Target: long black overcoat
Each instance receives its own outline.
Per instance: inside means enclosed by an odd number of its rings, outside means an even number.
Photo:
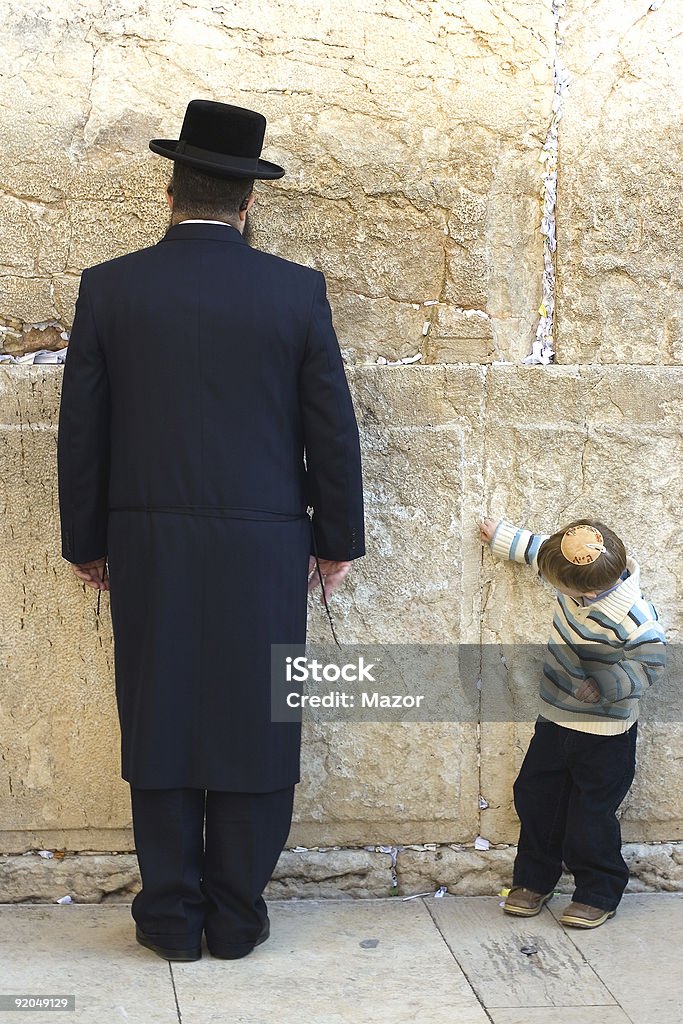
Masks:
[[[77,564],[108,555],[117,701],[121,733],[121,774],[131,785],[143,788],[185,787],[260,792],[286,787],[299,780],[300,725],[270,722],[270,645],[305,641],[308,557],[311,550],[311,505],[319,557],[348,561],[364,554],[363,501],[357,424],[321,273],[251,248],[230,225],[186,222],[172,227],[160,243],[83,272],[63,379],[58,438],[58,470],[63,558]]]

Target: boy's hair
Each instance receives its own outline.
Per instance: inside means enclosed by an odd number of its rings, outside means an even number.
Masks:
[[[192,167],[175,162],[169,190],[173,196],[174,211],[199,219],[214,219],[219,215],[236,218],[239,212],[245,209],[248,198],[253,190],[254,180],[242,178],[220,178],[206,174]]]
[[[575,590],[582,593],[594,591],[598,593],[610,587],[616,583],[626,567],[626,552],[623,542],[611,529],[601,522],[592,518],[582,518],[566,525],[547,539],[540,547],[537,558],[538,569],[541,575],[553,585]],[[608,549],[591,563],[577,565],[567,559],[561,551],[561,541],[566,530],[584,524],[591,525],[603,535],[603,544]]]

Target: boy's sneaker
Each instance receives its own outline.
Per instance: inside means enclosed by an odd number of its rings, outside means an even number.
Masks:
[[[523,887],[512,887],[503,905],[504,912],[518,916],[531,917],[539,914],[544,905],[553,896],[553,890],[545,895]]]
[[[591,928],[595,928],[601,925],[610,918],[615,917],[616,910],[605,910],[588,905],[576,902],[571,902],[566,908],[559,919],[560,923],[567,926],[587,929]]]

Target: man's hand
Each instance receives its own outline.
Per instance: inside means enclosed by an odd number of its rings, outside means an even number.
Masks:
[[[480,536],[481,542],[489,543],[493,537],[496,529],[500,520],[496,520],[489,518],[485,518],[479,522]]]
[[[108,573],[106,571],[106,556],[93,561],[79,564],[71,563],[71,568],[77,577],[88,586],[95,589],[108,591],[110,589]]]
[[[589,676],[580,686],[575,695],[578,700],[589,703],[598,703],[601,699],[601,693],[595,682]]]
[[[329,597],[349,573],[352,563],[351,561],[334,561],[321,558],[319,560],[321,574],[323,578],[325,596]],[[312,592],[320,583],[314,556],[309,556],[308,592]],[[321,590],[321,600],[324,598]]]

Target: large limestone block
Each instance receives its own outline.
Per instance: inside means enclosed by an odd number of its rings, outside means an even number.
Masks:
[[[397,869],[400,895],[405,896],[417,893],[423,893],[429,889],[435,892],[444,885],[451,895],[491,895],[499,892],[502,886],[507,884],[512,872],[512,864],[515,852],[514,847],[492,848],[487,851],[479,851],[449,846],[441,846],[434,849],[411,849],[401,850],[398,857]]]
[[[85,828],[120,828],[130,821],[127,787],[116,774],[119,741],[113,685],[113,653],[107,599],[102,599],[100,619],[95,614],[96,594],[77,582],[62,557],[56,489],[56,425],[61,367],[0,367],[0,445],[2,449],[2,536],[3,568],[0,587],[0,618],[2,622],[0,728],[4,752],[0,767],[0,815],[6,828],[14,830],[77,830]]]
[[[370,849],[335,849],[321,850],[283,850],[266,891],[267,898],[276,899],[308,897],[317,899],[343,896],[362,897],[371,897],[394,895],[391,855]]]
[[[3,829],[0,833],[0,855],[19,855],[24,856],[31,851],[48,850],[62,853],[66,851],[79,853],[86,852],[114,851],[116,855],[134,850],[134,838],[129,814],[129,820],[123,828],[99,828],[87,826],[80,828],[69,828],[39,827],[35,828],[19,827]],[[109,786],[109,776],[103,780],[103,787]],[[39,821],[39,816],[35,814],[35,820]]]
[[[472,841],[478,830],[477,726],[454,723],[370,723],[350,724],[342,722],[306,730],[301,782],[297,788],[296,817],[289,842],[310,845],[337,843],[352,845]]]
[[[484,441],[484,372],[480,366],[357,368],[350,373],[355,406],[362,440],[367,554],[353,570],[356,584],[335,594],[332,605],[341,642],[434,643],[477,642],[479,634],[479,587],[477,575],[481,555],[475,521],[480,508],[481,464]],[[329,627],[316,602],[310,622],[311,639],[330,640]]]
[[[67,895],[76,903],[129,902],[141,886],[137,860],[133,854],[85,855],[46,858],[38,855],[25,854],[21,856],[0,856],[0,903],[28,902],[33,903],[54,902]],[[43,850],[44,855],[53,851]]]
[[[637,0],[567,0],[563,45],[560,55],[572,76],[559,133],[558,295],[557,300],[558,326],[557,358],[561,363],[680,363],[683,358],[683,331],[681,315],[683,243],[680,230],[680,170],[683,153],[679,119],[683,99],[681,13],[677,3],[646,4]]]
[[[261,109],[268,117],[267,155],[289,171],[283,182],[258,185],[254,244],[325,270],[344,352],[351,363],[421,354],[424,362],[480,362],[525,356],[534,333],[542,270],[538,156],[551,115],[553,21],[545,0],[454,2],[441,0],[416,8],[389,0],[331,0],[323,5],[247,0],[139,3],[128,0],[94,5],[86,0],[11,4],[1,0],[1,64],[14,72],[3,83],[0,184],[11,218],[10,242],[0,273],[15,275],[0,304],[0,315],[71,323],[75,277],[83,267],[157,240],[167,218],[161,189],[172,165],[146,150],[150,137],[176,137],[188,98],[203,96]],[[473,319],[454,323],[462,309],[481,311],[487,333]],[[31,286],[26,295],[16,282],[23,274]]]

